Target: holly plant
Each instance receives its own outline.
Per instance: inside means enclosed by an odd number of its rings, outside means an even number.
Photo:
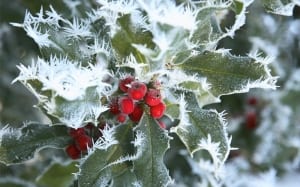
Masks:
[[[22,128],[12,128],[8,125],[0,130],[0,161],[7,165],[22,163],[33,158],[35,154],[45,148],[61,149],[65,151],[64,157],[74,162],[77,167],[71,180],[75,186],[89,187],[112,186],[131,186],[156,187],[174,185],[178,182],[178,167],[168,167],[169,163],[176,163],[175,153],[188,160],[195,159],[205,162],[215,178],[221,177],[221,169],[229,154],[231,138],[227,133],[224,113],[209,107],[210,104],[221,102],[220,96],[247,92],[252,88],[262,88],[275,89],[276,77],[272,76],[269,68],[270,58],[261,56],[255,52],[245,56],[236,56],[230,53],[230,49],[219,48],[219,43],[223,38],[234,37],[235,32],[245,24],[247,8],[254,1],[248,0],[214,0],[200,1],[146,0],[98,0],[93,2],[64,1],[71,10],[69,16],[62,15],[52,6],[41,8],[37,14],[25,13],[24,23],[12,23],[12,25],[24,29],[28,36],[34,40],[40,49],[40,56],[32,59],[32,65],[26,66],[21,64],[17,67],[21,72],[14,82],[20,82],[26,86],[38,100],[36,106],[49,118],[49,123],[26,122]],[[228,11],[235,14],[235,21],[225,29],[221,24]],[[173,142],[180,142],[179,147]]]

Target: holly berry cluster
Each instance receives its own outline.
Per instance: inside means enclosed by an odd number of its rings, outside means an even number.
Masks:
[[[121,123],[125,123],[129,119],[133,122],[139,122],[143,114],[148,106],[149,112],[151,117],[158,120],[160,127],[167,128],[163,121],[160,120],[164,114],[166,107],[165,103],[163,102],[162,97],[158,83],[146,85],[145,83],[138,81],[132,76],[128,76],[120,80],[119,85],[119,89],[121,92],[117,97],[113,97],[110,102],[109,110],[111,114],[115,115],[117,122]]]
[[[129,120],[135,123],[139,122],[144,112],[148,112],[152,118],[156,119],[160,127],[164,129],[167,128],[165,124],[161,119],[165,113],[166,107],[165,103],[163,101],[160,89],[160,84],[157,82],[152,82],[147,85],[143,82],[138,81],[132,76],[127,76],[119,81],[119,90],[116,94],[116,96],[111,97],[109,101],[109,115],[99,116],[99,119],[104,121],[100,124],[105,124],[110,121],[105,120],[105,119],[113,117],[116,123],[122,124]],[[69,133],[73,140],[71,144],[67,146],[65,150],[68,156],[73,159],[78,159],[82,155],[87,152],[88,147],[92,147],[92,142],[102,136],[101,131],[105,125],[100,125],[96,126],[90,123],[84,127],[76,129],[69,129]]]
[[[69,134],[72,138],[73,142],[69,145],[67,146],[65,150],[68,156],[73,159],[77,159],[81,157],[80,156],[86,153],[88,148],[91,148],[93,144],[93,139],[98,139],[101,135],[102,137],[101,131],[104,127],[104,125],[102,125],[99,127],[94,126],[92,123],[89,123],[84,127],[76,129],[72,128],[69,129]]]

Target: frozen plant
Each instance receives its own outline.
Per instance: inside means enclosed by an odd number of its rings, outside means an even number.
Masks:
[[[37,105],[52,122],[48,124],[26,123],[22,129],[13,129],[8,126],[0,130],[0,161],[6,164],[17,164],[32,158],[35,152],[45,147],[64,148],[68,156],[78,162],[78,171],[72,180],[80,186],[158,186],[167,186],[175,182],[164,162],[164,157],[167,151],[172,150],[170,143],[173,138],[179,139],[187,149],[186,159],[200,152],[209,152],[203,157],[202,165],[207,165],[213,174],[207,174],[217,183],[221,174],[221,169],[228,156],[231,147],[223,112],[219,112],[213,109],[203,109],[204,106],[221,101],[219,96],[247,92],[252,88],[262,88],[275,89],[276,77],[272,76],[269,67],[269,58],[262,58],[257,55],[235,56],[230,53],[230,49],[217,48],[220,40],[226,37],[233,37],[235,32],[245,24],[247,8],[252,2],[251,0],[230,0],[186,1],[182,2],[170,0],[129,0],[113,1],[97,0],[98,6],[88,10],[83,14],[76,14],[80,1],[63,1],[72,7],[74,18],[70,21],[61,15],[51,6],[49,10],[42,9],[36,15],[26,12],[23,24],[13,23],[13,25],[24,29],[29,37],[35,41],[41,50],[41,56],[33,60],[30,66],[19,65],[20,74],[15,80],[24,84],[38,99]],[[229,28],[221,29],[220,22],[223,18],[221,13],[232,9],[236,14],[234,24]]]

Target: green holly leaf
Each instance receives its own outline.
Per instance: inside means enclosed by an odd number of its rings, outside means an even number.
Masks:
[[[108,148],[104,149],[100,149],[96,148],[85,158],[83,160],[80,165],[80,170],[78,176],[79,185],[82,186],[96,187],[105,186],[109,183],[116,183],[124,177],[121,176],[129,176],[128,172],[131,168],[133,164],[129,162],[131,154],[133,156],[133,147],[132,143],[133,137],[132,126],[131,124],[127,124],[116,127],[114,136],[118,142],[109,146]],[[128,177],[127,181],[131,181]],[[131,180],[134,181],[134,178]]]
[[[21,128],[17,129],[13,129],[6,126],[0,130],[0,162],[8,165],[13,164],[20,163],[30,159],[34,157],[35,152],[47,147],[56,148],[63,148],[69,144],[71,140],[67,130],[67,127],[63,126],[51,126],[40,124],[30,123]]]
[[[137,180],[140,185],[144,187],[154,187],[152,186],[158,187],[167,186],[170,182],[170,178],[166,167],[163,161],[163,157],[166,151],[169,147],[169,143],[170,137],[168,137],[167,132],[159,127],[158,122],[147,114],[144,114],[138,125],[134,130],[137,134],[141,135],[142,139],[141,144],[137,147],[140,157],[137,159],[133,160],[133,166],[135,175],[136,173]]]
[[[58,163],[53,163],[39,176],[37,180],[37,184],[46,187],[54,187],[52,186],[58,187],[62,187],[71,186],[73,183],[75,179],[75,177],[73,173],[75,173],[78,171],[78,167],[76,167],[77,162],[73,162],[66,164],[60,163],[56,162]]]
[[[152,37],[151,33],[143,31],[142,29],[138,28],[137,28],[131,23],[130,18],[130,14],[126,14],[118,19],[118,23],[121,29],[117,31],[117,33],[113,36],[112,41],[112,46],[121,57],[126,57],[132,54],[140,61],[138,62],[142,62],[145,60],[144,56],[131,44],[138,44],[145,45],[149,48],[154,48],[154,44],[152,42]]]
[[[201,109],[195,101],[196,97],[193,93],[189,92],[184,93],[185,98],[187,111],[185,115],[185,119],[180,122],[178,126],[172,128],[170,132],[175,132],[184,144],[191,155],[192,155],[197,151],[203,149],[208,149],[204,145],[200,145],[205,141],[209,144],[210,143],[215,144],[216,148],[215,150],[211,150],[211,154],[216,154],[211,156],[216,159],[216,162],[224,162],[228,155],[230,148],[229,140],[228,139],[226,129],[226,124],[221,115],[214,110],[207,110]]]
[[[207,81],[211,88],[209,90],[214,96],[218,98],[222,95],[227,95],[235,93],[240,93],[248,91],[251,88],[274,88],[275,78],[271,76],[267,65],[262,63],[255,59],[250,57],[242,57],[234,56],[225,51],[215,51],[217,52],[205,51],[207,52],[192,55],[184,61],[179,64],[175,64],[174,67],[180,69],[184,71],[190,75],[196,75],[207,78]],[[197,102],[201,103],[201,99]]]

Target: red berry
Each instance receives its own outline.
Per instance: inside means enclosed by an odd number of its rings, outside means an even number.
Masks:
[[[78,149],[82,151],[86,151],[87,149],[87,147],[91,147],[92,145],[92,140],[89,136],[85,135],[81,136],[79,136],[75,139],[75,143]]]
[[[136,105],[134,108],[133,112],[130,114],[129,113],[129,118],[134,122],[139,122],[143,114],[143,109],[140,105]]]
[[[79,149],[77,148],[75,144],[70,144],[72,145],[68,145],[65,150],[69,157],[73,159],[77,159],[80,158],[80,153],[81,153]]]
[[[248,112],[246,115],[246,127],[249,129],[253,129],[257,127],[257,116],[255,112]]]
[[[248,104],[253,106],[257,104],[257,98],[253,97],[249,97],[251,98],[248,98],[247,102]]]
[[[121,80],[120,79],[119,86],[120,90],[124,92],[127,92],[129,87],[128,85],[130,85],[130,83],[134,81],[134,77],[132,76],[127,76],[127,77]]]
[[[118,113],[117,120],[118,122],[123,123],[126,121],[127,117],[127,115],[122,113],[120,113],[119,115]]]
[[[119,107],[121,112],[125,114],[129,114],[133,112],[134,108],[134,103],[132,99],[127,96],[124,96],[120,98],[119,101]]]
[[[80,128],[76,129],[71,128],[69,131],[70,136],[74,138],[78,137],[79,136],[85,135],[86,134],[84,128]]]
[[[113,98],[110,103],[109,108],[109,110],[111,113],[116,115],[116,114],[120,113],[119,105],[118,102],[118,98]]]
[[[161,104],[161,97],[160,90],[154,89],[149,89],[146,94],[144,99],[146,104],[149,106],[154,106],[159,104],[160,102]]]
[[[145,83],[140,82],[136,81],[133,81],[131,84],[129,90],[128,88],[128,93],[129,97],[135,100],[139,100],[143,99],[143,98],[145,95],[147,91],[147,87]]]
[[[162,121],[158,121],[159,125],[162,129],[166,129],[166,124]]]
[[[157,105],[153,106],[150,107],[150,113],[153,118],[157,119],[162,117],[166,109],[166,105],[162,102]]]

